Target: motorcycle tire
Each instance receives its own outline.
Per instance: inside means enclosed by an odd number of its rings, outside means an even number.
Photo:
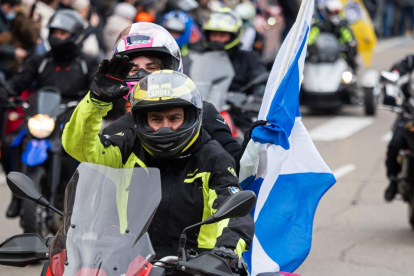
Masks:
[[[377,111],[377,105],[375,97],[373,91],[373,89],[365,88],[364,91],[364,102],[365,114],[369,116],[375,116]]]
[[[408,208],[409,222],[412,229],[414,232],[414,198],[410,198],[412,199],[407,203],[409,203]]]
[[[36,233],[42,236],[42,237],[46,237],[49,232],[46,222],[46,214],[47,216],[46,208],[28,200],[22,200],[21,210],[20,217],[20,224],[24,231],[24,233]],[[27,174],[27,176],[40,186],[42,182],[46,177],[46,173],[43,167],[36,167]]]

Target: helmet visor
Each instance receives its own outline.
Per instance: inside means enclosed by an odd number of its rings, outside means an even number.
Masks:
[[[204,24],[203,29],[206,31],[221,31],[226,32],[237,33],[242,24],[241,19],[232,13],[224,13],[216,12],[211,14],[209,20]]]
[[[131,107],[132,109],[140,103],[146,102],[140,108],[151,107],[167,107],[175,102],[184,105],[192,105],[198,109],[202,109],[202,99],[201,94],[191,79],[183,74],[167,70],[156,72],[148,76],[145,81],[143,80],[135,86],[130,97],[131,101]]]

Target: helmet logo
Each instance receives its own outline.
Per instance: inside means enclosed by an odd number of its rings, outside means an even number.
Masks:
[[[173,95],[173,91],[170,89],[153,89],[155,90],[151,90],[148,92],[148,96],[152,98],[153,97],[171,97],[169,96]]]

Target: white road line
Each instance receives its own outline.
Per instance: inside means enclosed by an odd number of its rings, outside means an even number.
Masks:
[[[333,141],[338,140],[345,139],[349,137],[367,127],[373,123],[374,119],[370,118],[352,117],[336,117],[310,130],[309,133],[313,141]]]
[[[333,173],[336,179],[338,180],[340,178],[353,171],[356,169],[356,165],[354,164],[346,164],[334,170]]]
[[[392,138],[393,134],[391,131],[387,133],[381,137],[381,142],[390,142]]]
[[[395,48],[399,46],[401,46],[413,40],[413,38],[411,37],[407,37],[403,36],[405,37],[399,37],[395,38],[380,42],[377,47],[376,47],[374,52],[376,53],[380,53],[390,49]]]

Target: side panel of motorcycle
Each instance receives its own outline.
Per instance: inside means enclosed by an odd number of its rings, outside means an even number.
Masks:
[[[27,165],[30,166],[36,166],[41,164],[47,160],[48,156],[48,155],[47,151],[52,149],[52,146],[49,140],[32,140],[27,144],[25,152],[22,155],[22,162]]]

